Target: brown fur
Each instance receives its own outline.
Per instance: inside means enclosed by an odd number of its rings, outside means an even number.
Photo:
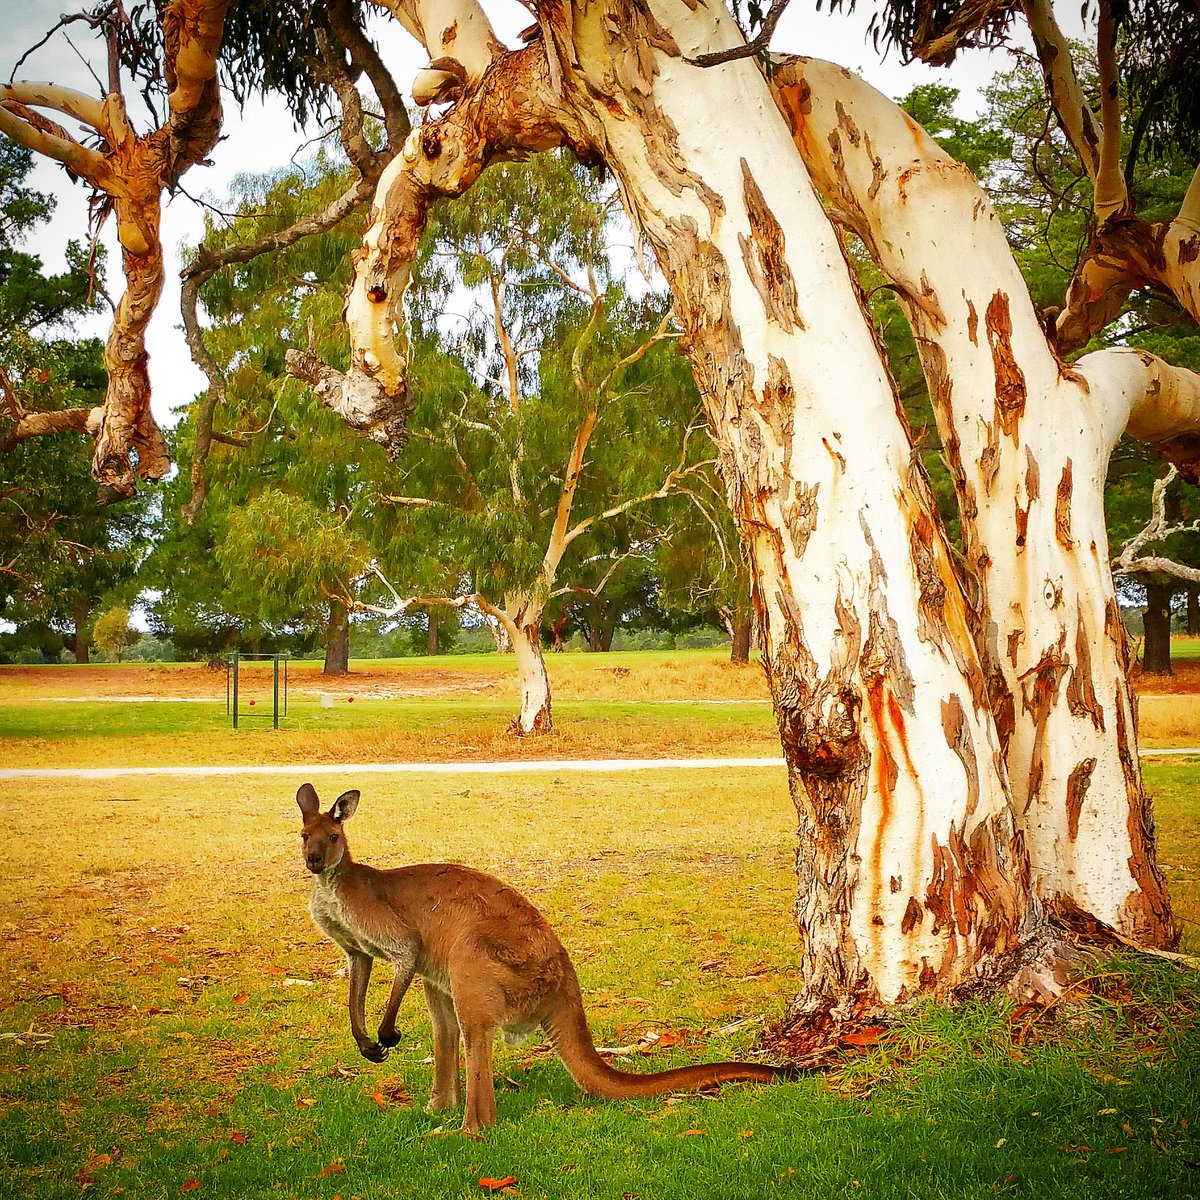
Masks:
[[[490,875],[463,866],[430,863],[383,871],[352,861],[342,827],[357,807],[359,791],[347,791],[323,814],[313,786],[305,783],[296,794],[302,814],[305,864],[315,877],[310,911],[316,924],[346,952],[349,969],[349,1013],[352,1034],[363,1056],[380,1063],[399,1039],[395,1024],[398,1008],[414,976],[421,976],[433,1028],[435,1066],[430,1111],[455,1107],[462,1101],[458,1044],[465,1042],[467,1075],[463,1128],[470,1131],[496,1122],[491,1053],[497,1032],[522,1035],[542,1027],[578,1085],[589,1094],[615,1099],[696,1090],[731,1081],[767,1082],[790,1073],[786,1068],[731,1062],[696,1065],[643,1076],[614,1070],[597,1053],[585,1015],[578,980],[568,954],[542,914],[521,895]],[[366,1032],[365,999],[374,958],[384,958],[395,965],[394,982],[375,1041]]]

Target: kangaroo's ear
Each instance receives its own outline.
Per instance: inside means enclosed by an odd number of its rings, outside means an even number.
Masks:
[[[345,792],[335,801],[330,811],[332,818],[340,824],[352,817],[357,807],[360,797],[360,792],[357,788]]]
[[[305,783],[298,790],[296,797],[297,803],[304,817],[310,817],[320,811],[320,804],[318,796],[311,783]]]

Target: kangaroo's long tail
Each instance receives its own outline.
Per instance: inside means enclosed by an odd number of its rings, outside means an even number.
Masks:
[[[583,1091],[602,1098],[622,1099],[676,1092],[697,1091],[727,1082],[754,1082],[767,1083],[783,1078],[794,1078],[798,1074],[794,1068],[737,1062],[721,1062],[700,1064],[645,1074],[627,1073],[611,1067],[597,1052],[580,998],[573,1003],[567,999],[544,1025],[552,1043],[572,1076]]]

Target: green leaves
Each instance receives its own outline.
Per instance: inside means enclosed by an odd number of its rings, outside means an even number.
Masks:
[[[313,622],[326,611],[330,598],[350,593],[353,579],[364,571],[371,554],[368,545],[347,528],[345,516],[328,512],[304,498],[270,486],[229,515],[226,536],[217,551],[218,562],[246,608],[272,623]]]

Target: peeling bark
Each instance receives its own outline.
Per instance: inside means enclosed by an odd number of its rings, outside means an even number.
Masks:
[[[866,998],[891,1001],[927,988],[944,994],[1011,949],[1028,908],[1025,876],[1004,790],[994,729],[970,696],[986,691],[974,645],[945,643],[967,628],[966,608],[931,508],[927,487],[910,472],[911,452],[874,339],[849,279],[841,245],[809,187],[782,131],[762,122],[752,147],[735,134],[765,102],[764,82],[750,64],[726,64],[718,75],[689,69],[677,56],[676,43],[707,49],[735,36],[723,13],[705,9],[672,17],[668,36],[640,5],[610,4],[572,13],[570,25],[545,9],[542,32],[562,81],[563,105],[616,174],[627,210],[668,278],[720,452],[722,473],[752,561],[763,649],[800,826],[798,918],[805,935],[806,1006],[846,1008]],[[969,891],[966,875],[1001,862],[1014,887],[994,893],[986,932],[972,927],[976,905],[962,904],[945,925],[924,912],[918,921],[908,897],[925,894],[939,870],[943,889]],[[959,695],[976,775],[969,779],[963,758],[923,716],[948,695]],[[925,579],[918,579],[909,556],[910,532],[919,525],[930,549]],[[930,642],[913,635],[922,605]],[[962,851],[935,862],[939,843]],[[905,882],[896,892],[877,883],[893,876]],[[743,150],[732,162],[721,148],[729,143]]]
[[[1136,746],[1124,744],[1112,706],[1128,706],[1122,637],[1106,620],[1112,595],[1101,488],[1110,450],[1133,413],[1146,432],[1187,429],[1196,388],[1163,364],[1090,357],[1069,371],[1052,354],[998,223],[974,180],[897,107],[848,72],[813,60],[796,59],[776,67],[772,89],[819,188],[858,235],[894,286],[916,334],[960,506],[967,562],[980,588],[972,621],[1005,754],[1008,778],[1040,896],[1055,904],[1058,896],[1136,939],[1165,946],[1177,936],[1149,841],[1128,839],[1148,802],[1135,775],[1131,783],[1123,760],[1136,761]],[[1088,759],[1095,793],[1123,800],[1080,810],[1078,838],[1067,838],[1071,782]],[[1069,839],[1088,868],[1076,870],[1059,853]],[[1176,450],[1181,459],[1192,455],[1191,441]],[[1138,927],[1120,925],[1135,910]],[[1049,495],[1041,480],[1056,480]]]

